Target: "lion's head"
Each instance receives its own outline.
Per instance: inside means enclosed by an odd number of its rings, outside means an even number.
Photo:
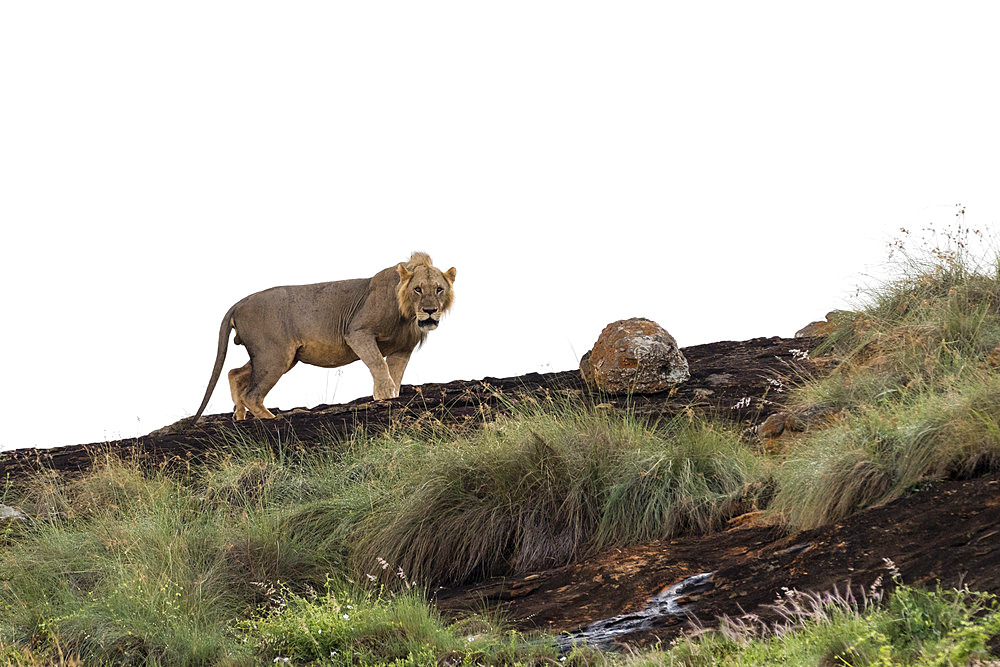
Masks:
[[[399,281],[397,288],[397,299],[400,311],[405,319],[414,318],[420,331],[425,332],[435,329],[438,325],[441,315],[449,309],[453,301],[453,285],[457,270],[453,267],[444,273],[433,266],[430,258],[426,253],[414,252],[408,262],[396,265]]]

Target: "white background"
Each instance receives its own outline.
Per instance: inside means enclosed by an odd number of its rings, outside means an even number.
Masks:
[[[948,226],[960,201],[970,227],[990,230],[1000,218],[1000,111],[997,98],[998,22],[988,3],[550,2],[97,2],[7,2],[0,4],[0,276],[3,286],[0,448],[48,446],[134,437],[194,413],[211,372],[220,320],[232,302],[268,286],[364,277],[426,249],[440,268],[458,267],[455,308],[412,361],[403,382],[445,381],[573,368],[607,322],[636,315],[655,319],[686,345],[791,333],[846,301],[878,268],[898,227]],[[359,362],[337,371],[297,365],[272,391],[266,404],[283,408],[349,400],[372,392],[368,371]],[[208,412],[232,409],[224,375]],[[230,346],[227,368],[246,362],[244,348]]]

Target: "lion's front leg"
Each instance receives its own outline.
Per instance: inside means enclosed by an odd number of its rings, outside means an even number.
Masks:
[[[396,386],[389,372],[389,368],[378,347],[373,334],[361,332],[356,332],[347,335],[345,339],[348,344],[369,369],[372,375],[374,382],[373,396],[375,400],[382,400],[397,396]]]
[[[375,379],[373,390],[373,398],[376,400],[384,400],[394,398],[398,395],[395,386],[391,378],[386,379]]]
[[[389,372],[394,384],[395,390],[395,395],[398,396],[403,375],[411,354],[410,352],[398,352],[386,357],[386,361]]]

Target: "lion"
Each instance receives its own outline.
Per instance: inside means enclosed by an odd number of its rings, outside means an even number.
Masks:
[[[454,299],[453,286],[456,275],[455,267],[443,272],[436,268],[426,253],[414,251],[408,261],[380,271],[372,277],[305,285],[274,287],[248,296],[233,305],[224,316],[219,334],[217,357],[204,398],[191,423],[195,424],[203,413],[219,379],[227,351],[230,330],[235,329],[234,343],[245,346],[251,358],[247,364],[228,373],[236,420],[245,420],[247,411],[259,419],[271,419],[275,417],[263,404],[263,400],[281,376],[299,362],[329,368],[341,367],[359,359],[369,368],[374,382],[373,399],[381,400],[398,397],[403,374],[413,350],[424,342],[428,332],[438,327],[442,315],[450,309]]]

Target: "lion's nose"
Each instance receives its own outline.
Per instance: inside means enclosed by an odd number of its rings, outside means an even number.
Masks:
[[[427,314],[427,315],[431,315],[436,312],[437,312],[437,308],[425,308],[421,310]]]

